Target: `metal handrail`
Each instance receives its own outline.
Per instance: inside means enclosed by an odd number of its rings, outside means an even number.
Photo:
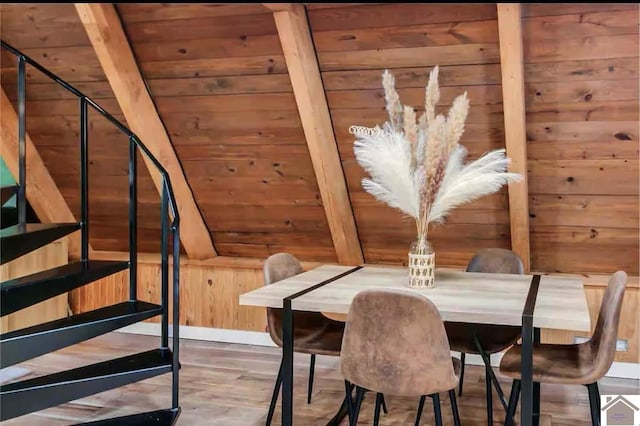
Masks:
[[[151,161],[157,169],[165,181],[168,187],[169,205],[170,210],[173,217],[172,229],[178,224],[180,219],[169,175],[159,161],[155,158],[147,147],[142,142],[137,135],[112,115],[105,110],[93,100],[55,74],[48,70],[37,62],[3,40],[0,40],[1,47],[6,49],[15,55],[34,67],[68,91],[77,97],[83,99],[99,113],[107,119],[123,133],[129,137]]]
[[[19,223],[25,223],[26,199],[25,195],[26,179],[26,64],[28,63],[79,99],[81,179],[81,261],[87,261],[89,257],[88,207],[88,149],[89,133],[88,110],[89,105],[129,138],[129,284],[130,300],[137,300],[137,147],[148,158],[160,174],[162,179],[160,191],[161,195],[161,298],[162,317],[161,348],[168,348],[169,326],[169,233],[172,234],[173,263],[171,280],[173,293],[172,356],[172,407],[178,409],[179,375],[179,270],[180,248],[179,230],[180,218],[170,178],[166,170],[142,142],[135,133],[86,95],[14,47],[0,39],[0,47],[7,49],[18,58],[18,109],[19,169],[18,206]],[[168,224],[169,211],[174,219]]]

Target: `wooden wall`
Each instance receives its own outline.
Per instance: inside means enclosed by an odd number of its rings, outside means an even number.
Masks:
[[[0,282],[36,273],[47,269],[65,265],[68,260],[68,238],[62,238],[0,266]],[[68,294],[63,294],[0,318],[0,332],[4,333],[20,329],[66,317],[68,313]]]
[[[288,251],[303,260],[334,262],[336,257],[272,14],[260,4],[118,4],[117,8],[140,67],[220,255],[263,258],[278,251]],[[638,4],[528,4],[523,11],[532,267],[538,271],[610,273],[619,268],[638,275]],[[422,111],[424,90],[430,68],[439,63],[443,112],[455,96],[467,90],[472,105],[463,140],[473,159],[485,151],[505,146],[496,4],[309,4],[308,17],[365,260],[369,263],[403,263],[415,233],[412,222],[361,190],[360,180],[365,175],[353,157],[353,136],[347,132],[351,124],[373,125],[386,120],[380,75],[385,67],[393,70],[402,100]],[[124,119],[72,5],[32,5],[2,4],[2,38],[16,45],[99,101],[118,118]],[[77,103],[32,71],[29,76],[28,130],[72,210],[78,213],[78,142]],[[91,243],[98,250],[126,250],[126,143],[100,117],[92,117],[91,156]],[[480,247],[510,247],[509,215],[506,189],[455,210],[446,225],[434,228],[431,236],[441,266],[463,266]],[[140,167],[140,243],[143,251],[158,251],[158,197],[145,168]],[[15,99],[15,68],[5,53],[2,57],[2,87]]]
[[[401,214],[376,200],[362,190],[361,181],[365,174],[353,156],[353,136],[348,131],[349,126],[355,124],[370,126],[383,123],[387,118],[381,81],[382,72],[386,67],[393,71],[402,103],[415,107],[420,115],[424,109],[424,92],[430,68],[440,64],[441,107],[439,112],[446,112],[455,97],[467,91],[471,107],[462,143],[468,147],[470,160],[491,149],[504,147],[504,131],[496,7],[492,4],[457,5],[407,4],[399,7],[395,3],[332,8],[316,8],[310,5],[308,14],[341,157],[366,263],[406,263],[408,246],[415,238],[415,226],[412,220],[403,219]],[[438,265],[464,265],[477,249],[484,247],[510,247],[508,203],[505,190],[495,195],[464,206],[453,213],[446,225],[434,228],[430,235],[436,251]]]
[[[638,225],[639,205],[638,192],[639,118],[638,101],[639,61],[638,4],[586,4],[564,5],[539,4],[525,6],[523,19],[525,54],[525,64],[532,268],[540,271],[593,272],[610,273],[621,268],[631,274],[638,274],[639,244]]]
[[[180,291],[181,297],[180,324],[184,325],[242,330],[265,331],[266,323],[266,311],[262,308],[239,306],[238,301],[240,295],[263,285],[262,266],[260,260],[224,258],[221,257],[205,261],[196,261],[182,258],[180,268]],[[128,300],[129,282],[129,271],[127,270],[80,288],[70,293],[70,306],[73,313],[85,312],[104,306]],[[161,295],[161,279],[160,260],[158,255],[143,255],[139,257],[138,278],[138,299],[159,304]],[[122,260],[128,259],[127,253],[98,253],[95,258]],[[159,322],[159,316],[148,321]]]
[[[256,259],[219,257],[215,259],[199,261],[182,258],[181,263],[181,308],[180,325],[254,331],[266,331],[266,312],[264,308],[241,306],[237,303],[241,294],[263,286],[262,260]],[[70,295],[70,306],[74,313],[83,312],[128,299],[128,270],[73,291]],[[638,346],[638,334],[640,330],[640,287],[637,277],[631,277],[624,300],[618,338],[628,340],[629,351],[617,353],[616,360],[626,362],[640,362],[640,350]],[[159,259],[157,255],[142,255],[140,259],[138,274],[138,298],[157,304],[160,299],[160,274]],[[600,305],[608,279],[606,275],[583,275],[593,328],[595,326]],[[572,343],[575,336],[590,337],[582,333],[544,330],[542,337],[543,342]],[[115,259],[127,259],[127,253],[96,253],[96,258]],[[302,265],[307,269],[318,266],[311,261]],[[149,321],[158,322],[159,317]]]
[[[74,4],[1,4],[0,9],[0,35],[2,39],[25,53],[96,101],[119,120],[126,123],[73,5]],[[80,185],[79,100],[30,66],[27,66],[27,130],[50,173],[75,216],[79,219],[80,205]],[[128,250],[128,139],[99,114],[90,110],[89,170],[90,210],[90,241],[95,250]],[[140,157],[138,175],[140,248],[145,251],[160,251],[159,214],[160,198]],[[10,99],[15,102],[17,81],[16,58],[2,48],[1,65],[1,84]]]
[[[303,259],[335,261],[336,257],[325,216],[272,13],[260,5],[168,4],[120,4],[118,8],[143,75],[147,81],[161,117],[168,131],[210,232],[219,255],[265,257],[279,251],[287,251]]]

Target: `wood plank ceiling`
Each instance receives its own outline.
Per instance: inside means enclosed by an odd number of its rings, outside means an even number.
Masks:
[[[279,251],[288,251],[301,258],[336,261],[336,257],[277,32],[272,13],[258,4],[240,9],[236,5],[184,4],[161,5],[119,4],[118,8],[142,73],[148,84],[160,115],[168,131],[220,255],[265,257]]]
[[[83,27],[73,4],[2,4],[0,11],[2,39],[25,53],[94,99],[117,118],[126,123]],[[35,70],[27,66],[27,130],[44,162],[74,215],[78,220],[80,209],[80,197],[79,103],[76,98]],[[90,109],[89,176],[90,203],[89,208],[90,241],[95,250],[128,250],[128,139],[102,117]],[[139,167],[138,178],[139,208],[139,248],[144,251],[160,251],[159,217],[160,207],[159,196],[145,167]],[[2,86],[12,101],[16,100],[16,58],[2,49]]]
[[[356,124],[371,126],[386,121],[381,76],[382,70],[388,66],[394,73],[402,102],[415,108],[421,113],[424,109],[424,92],[430,68],[440,63],[441,111],[446,111],[454,97],[467,90],[471,106],[465,134],[461,142],[469,148],[470,158],[476,158],[485,151],[504,147],[504,133],[496,9],[495,5],[487,4],[441,6],[425,4],[408,4],[399,9],[396,5],[386,4],[342,8],[309,10],[309,17],[337,140],[366,262],[406,262],[408,244],[415,238],[415,225],[410,220],[403,220],[398,212],[380,203],[362,190],[360,182],[365,175],[362,169],[355,161],[353,153],[353,136],[348,133],[349,125]],[[438,265],[464,265],[477,249],[484,247],[510,247],[509,216],[506,189],[497,194],[464,206],[454,212],[446,225],[434,228],[430,235],[435,247]]]
[[[549,271],[587,271],[609,273],[620,268],[632,274],[638,274],[639,183],[638,178],[639,132],[638,123],[639,68],[638,4],[578,4],[555,8],[548,4],[526,5],[523,19],[526,95],[532,264],[535,269]]]
[[[285,250],[304,260],[337,261],[336,255],[272,13],[259,4],[121,4],[117,6],[133,51],[219,253],[224,256],[264,257]],[[618,268],[638,274],[638,4],[536,4],[523,7],[524,64],[530,229],[532,269],[553,272],[611,272]],[[506,146],[496,4],[396,4],[314,5],[308,5],[309,23],[359,236],[366,262],[403,263],[415,234],[412,223],[362,190],[360,181],[364,173],[353,157],[353,136],[347,132],[351,124],[374,125],[386,120],[380,74],[385,67],[393,70],[402,101],[421,112],[429,69],[439,63],[443,112],[460,93],[467,91],[472,105],[462,141],[474,159],[488,150]],[[96,98],[119,118],[124,119],[72,5],[31,5],[2,5],[2,37]],[[72,211],[78,214],[77,104],[37,75],[29,75],[28,130]],[[92,190],[97,190],[91,205],[92,243],[97,250],[126,250],[126,144],[98,118],[92,118]],[[438,265],[465,265],[476,250],[485,247],[511,247],[507,189],[456,209],[446,224],[432,231]],[[146,171],[140,179],[141,244],[144,251],[158,251],[158,196]],[[2,85],[10,97],[15,98],[15,70],[2,55]]]

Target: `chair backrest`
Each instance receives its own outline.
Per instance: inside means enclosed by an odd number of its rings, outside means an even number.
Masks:
[[[449,345],[443,322],[435,305],[425,297],[406,290],[392,289],[370,289],[358,293],[354,298],[349,311],[342,343],[341,356],[341,370],[345,379],[357,385],[376,392],[410,396],[427,395],[452,389],[457,385],[458,380],[454,372]]]
[[[263,266],[264,278],[264,284],[268,285],[302,273],[303,269],[299,262],[293,255],[286,253],[278,253],[268,257],[265,261]],[[278,346],[282,346],[282,309],[276,308],[267,308],[267,329],[272,339]]]
[[[286,253],[278,253],[268,257],[265,261],[263,269],[264,273],[264,284],[268,285],[302,273],[303,270],[298,260],[293,255]]]
[[[594,333],[589,342],[591,346],[591,352],[595,357],[592,371],[590,376],[597,380],[606,374],[614,360],[616,348],[617,335],[623,299],[627,282],[627,274],[621,270],[612,275],[610,279],[602,301]]]
[[[486,248],[478,251],[470,261],[466,270],[469,272],[506,273],[513,274],[524,274],[524,268],[522,260],[516,253],[511,250],[498,248]]]

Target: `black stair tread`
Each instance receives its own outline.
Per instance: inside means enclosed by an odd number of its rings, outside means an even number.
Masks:
[[[69,233],[81,228],[79,223],[28,223],[26,224],[18,224],[11,227],[0,230],[0,238],[5,238],[17,236],[29,233],[41,232],[51,230],[53,229],[68,230]]]
[[[0,289],[3,293],[14,289],[18,287],[31,286],[38,286],[45,282],[56,280],[68,280],[72,279],[76,276],[90,273],[93,274],[98,273],[107,269],[118,269],[114,272],[110,272],[108,275],[125,269],[129,266],[127,261],[89,260],[84,262],[82,261],[74,262],[64,265],[46,270],[33,274],[5,281],[0,284]]]
[[[1,186],[0,189],[0,205],[4,205],[12,196],[18,192],[19,186],[17,185],[8,185],[6,186]]]
[[[128,426],[148,425],[169,426],[174,425],[180,414],[180,408],[174,409],[166,409],[120,417],[100,420],[74,425],[77,426],[117,426],[115,425]]]
[[[34,335],[44,333],[62,328],[80,327],[90,322],[97,322],[146,312],[153,316],[161,314],[162,306],[142,301],[127,301],[95,310],[83,313],[22,329],[9,332],[1,335],[0,340],[3,343],[10,340],[28,335]]]
[[[21,392],[29,389],[40,388],[57,385],[62,383],[77,382],[85,381],[113,375],[122,374],[145,370],[162,370],[158,374],[171,371],[172,367],[172,352],[168,349],[155,349],[143,352],[123,357],[64,371],[4,385],[3,385],[0,391],[0,395],[5,395],[16,392]]]
[[[162,314],[161,306],[141,301],[134,301],[123,302],[83,313],[18,330],[13,331],[0,335],[0,350],[2,354],[0,358],[0,368],[4,368],[95,337]]]
[[[26,276],[17,278],[0,283],[0,314],[4,316],[40,302],[72,290],[97,280],[124,270],[128,268],[128,261],[89,260],[70,263]]]
[[[0,263],[3,264],[17,258],[65,236],[81,228],[79,223],[60,223],[56,224],[28,223],[14,225],[0,230]]]

